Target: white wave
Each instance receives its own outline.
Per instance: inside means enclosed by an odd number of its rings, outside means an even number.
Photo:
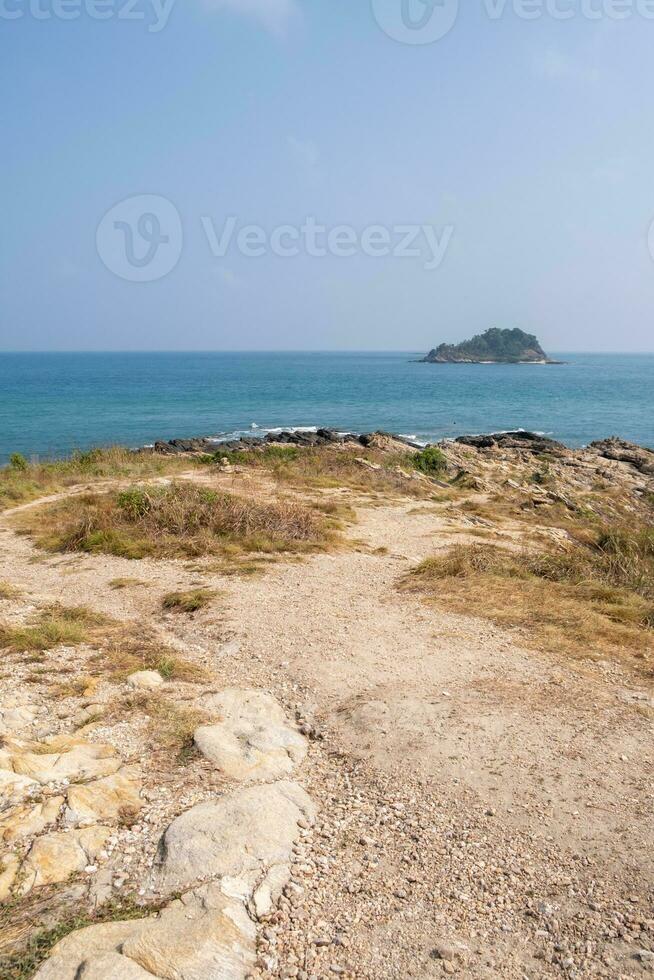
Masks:
[[[274,435],[280,434],[283,432],[300,433],[304,432],[309,433],[313,432],[314,433],[318,431],[318,426],[290,426],[286,427],[279,427],[264,429],[263,432]]]

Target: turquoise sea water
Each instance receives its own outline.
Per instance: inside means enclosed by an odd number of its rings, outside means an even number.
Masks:
[[[522,428],[545,432],[573,447],[613,434],[650,446],[654,444],[654,355],[560,354],[563,365],[431,365],[411,362],[419,353],[22,353],[0,354],[0,461],[5,462],[12,451],[40,457],[60,456],[74,449],[114,443],[138,446],[160,439],[198,435],[217,436],[251,433],[252,422],[262,431],[276,427],[329,426],[348,431],[390,430],[426,441],[463,434]]]

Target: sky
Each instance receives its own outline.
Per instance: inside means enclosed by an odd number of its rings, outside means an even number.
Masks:
[[[537,334],[547,351],[654,350],[654,130],[652,122],[654,2],[647,0],[432,0],[0,0],[3,233],[0,240],[0,350],[421,350],[464,339],[491,326],[518,327]]]

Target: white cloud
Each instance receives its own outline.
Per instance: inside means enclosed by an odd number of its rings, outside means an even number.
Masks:
[[[299,11],[297,0],[205,0],[208,7],[214,10],[225,10],[252,18],[272,34],[281,37],[285,36],[291,21]]]

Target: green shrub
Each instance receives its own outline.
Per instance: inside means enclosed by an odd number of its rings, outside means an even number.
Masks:
[[[25,457],[19,453],[13,453],[10,457],[10,468],[16,471],[25,472],[28,468],[28,463]]]
[[[119,493],[117,497],[117,504],[123,510],[130,520],[135,521],[145,516],[149,512],[151,500],[148,494],[143,488],[134,487]]]
[[[443,452],[437,447],[433,446],[429,446],[416,455],[413,460],[414,465],[416,469],[425,474],[431,476],[437,476],[444,473],[447,467],[447,461]]]

